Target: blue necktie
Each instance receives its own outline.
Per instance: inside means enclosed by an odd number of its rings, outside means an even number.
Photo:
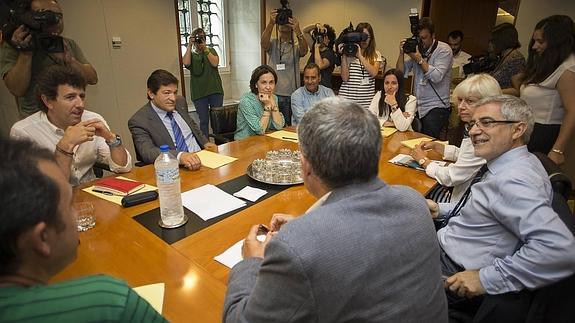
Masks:
[[[187,152],[189,151],[185,141],[185,139],[180,128],[177,123],[175,119],[174,120],[173,112],[167,112],[167,115],[170,119],[171,124],[174,136],[176,146],[177,150]]]

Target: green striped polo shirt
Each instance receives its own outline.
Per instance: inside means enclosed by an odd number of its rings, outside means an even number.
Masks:
[[[70,322],[167,322],[164,318],[152,308],[150,304],[142,298],[124,282],[108,276],[99,275],[48,285],[39,285],[30,287],[14,286],[0,288],[0,322],[55,322],[59,323]]]

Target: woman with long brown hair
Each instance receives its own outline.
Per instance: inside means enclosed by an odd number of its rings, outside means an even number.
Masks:
[[[341,66],[341,70],[342,84],[339,90],[339,96],[355,101],[367,109],[375,93],[375,79],[380,69],[385,70],[386,64],[386,60],[377,49],[372,26],[366,22],[362,22],[357,25],[355,31],[366,34],[366,39],[357,44],[358,49],[355,56],[342,55]],[[342,44],[340,45],[340,53]]]
[[[575,132],[575,92],[572,87],[575,82],[575,26],[573,21],[569,16],[561,15],[554,15],[541,20],[535,27],[529,47],[528,61],[525,72],[518,76],[516,86],[520,87],[520,97],[531,105],[535,119],[535,126],[528,147],[530,151],[546,153],[557,165],[565,162],[564,152],[568,146],[568,142]]]
[[[417,104],[415,97],[406,93],[404,86],[404,82],[403,73],[396,69],[391,69],[384,73],[384,78],[383,91],[378,91],[371,102],[369,110],[377,116],[381,126],[395,127],[397,130],[402,131],[412,130],[411,125],[416,114]]]

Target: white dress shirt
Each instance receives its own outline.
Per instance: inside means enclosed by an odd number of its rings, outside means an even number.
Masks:
[[[474,148],[470,138],[463,138],[460,149],[453,145],[446,145],[444,151],[443,160],[456,161],[446,166],[440,166],[435,163],[430,163],[425,170],[428,176],[437,180],[439,184],[449,187],[453,187],[450,202],[457,202],[461,197],[471,182],[475,173],[487,162],[483,158],[475,156],[474,152]]]
[[[382,91],[378,91],[373,98],[369,106],[369,110],[376,116],[377,116],[381,126],[383,126],[386,121],[390,119],[393,121],[395,127],[400,131],[413,131],[411,125],[415,116],[417,108],[417,101],[415,97],[411,95],[409,95],[405,104],[405,112],[410,113],[409,117],[405,117],[403,113],[399,108],[389,115],[385,110],[383,115],[379,117],[379,101],[382,95]]]
[[[75,147],[71,168],[69,181],[74,186],[90,181],[96,178],[93,172],[92,168],[96,162],[108,165],[111,171],[117,173],[129,172],[132,167],[131,156],[126,149],[127,161],[126,165],[119,165],[114,162],[110,155],[110,149],[103,137],[95,136],[93,141],[87,141]],[[10,137],[18,139],[27,139],[33,141],[41,147],[45,148],[51,151],[55,151],[57,143],[61,140],[64,135],[65,131],[52,124],[48,119],[46,113],[42,111],[38,111],[30,116],[14,124],[11,130]],[[84,109],[81,119],[83,121],[96,118],[102,121],[106,127],[109,127],[101,115]]]

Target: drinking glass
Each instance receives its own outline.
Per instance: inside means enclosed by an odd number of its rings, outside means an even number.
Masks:
[[[90,202],[78,202],[73,205],[77,213],[77,229],[80,233],[88,230],[94,227],[96,223],[94,212],[94,205]]]

